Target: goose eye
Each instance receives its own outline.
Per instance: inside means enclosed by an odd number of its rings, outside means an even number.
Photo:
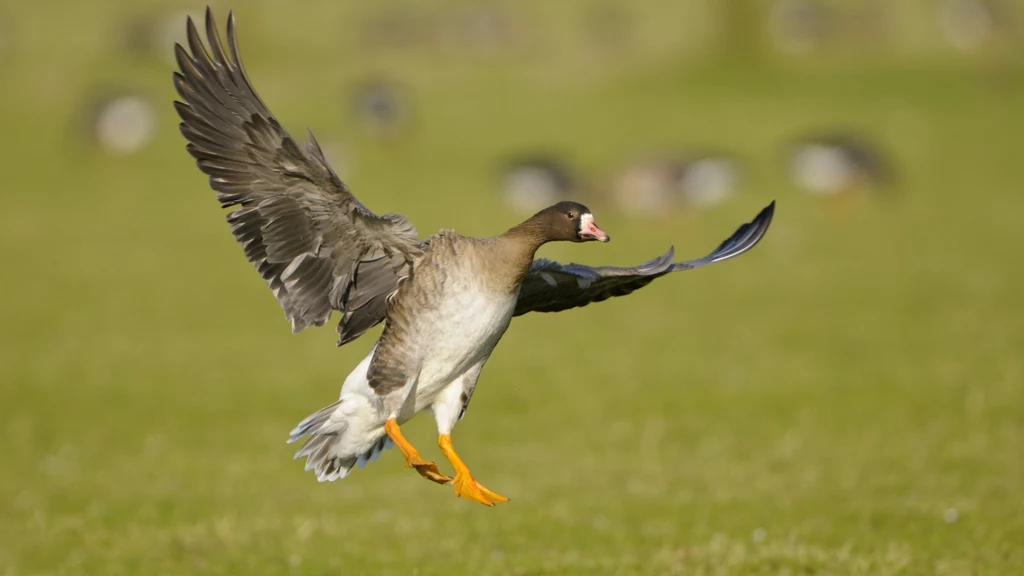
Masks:
[[[575,214],[572,212],[568,212],[567,215],[568,218],[571,219],[575,218]]]

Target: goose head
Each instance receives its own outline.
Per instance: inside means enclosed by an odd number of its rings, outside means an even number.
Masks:
[[[590,209],[580,203],[569,201],[562,201],[539,212],[532,218],[543,233],[546,241],[563,241],[580,242],[593,241],[608,242],[611,238],[595,224],[594,217]]]

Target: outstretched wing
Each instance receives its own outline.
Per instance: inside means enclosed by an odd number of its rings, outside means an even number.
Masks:
[[[174,84],[182,101],[175,103],[189,151],[205,174],[223,207],[238,207],[227,216],[232,232],[285,311],[294,332],[326,323],[333,309],[343,313],[339,328],[339,345],[357,337],[385,318],[387,298],[424,248],[413,226],[402,216],[394,214],[376,215],[360,203],[332,170],[311,133],[304,152],[270,112],[248,81],[239,56],[233,13],[227,20],[228,54],[224,50],[211,11],[207,9],[205,25],[209,53],[190,17],[187,23],[188,50],[176,44],[176,57],[180,72],[174,73]]]
[[[758,214],[751,222],[744,224],[712,253],[700,259],[673,263],[674,250],[670,248],[664,255],[634,267],[625,268],[608,266],[594,267],[571,263],[563,264],[545,259],[535,259],[523,282],[515,312],[517,316],[533,311],[544,312],[555,312],[585,305],[628,294],[671,272],[689,270],[738,256],[754,247],[765,234],[773,217],[774,201]]]

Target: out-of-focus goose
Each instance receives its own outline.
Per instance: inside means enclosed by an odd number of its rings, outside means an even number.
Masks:
[[[610,190],[615,207],[626,214],[643,217],[659,217],[677,209],[682,197],[679,191],[679,184],[684,167],[683,160],[674,157],[654,156],[636,159],[629,162],[614,174]]]
[[[895,182],[895,171],[892,165],[878,148],[859,137],[847,134],[830,134],[802,139],[789,147],[789,160],[792,177],[799,186],[809,193],[822,196],[836,196],[860,189],[880,189]]]
[[[398,134],[409,122],[410,108],[407,96],[398,84],[382,79],[375,79],[364,83],[356,88],[352,96],[352,109],[357,120],[370,132],[380,136],[392,136]]]
[[[137,152],[150,143],[155,135],[158,124],[153,102],[144,96],[135,94],[123,94],[110,98],[104,98],[94,106],[91,122],[92,135],[96,143],[106,152],[113,155],[127,155]]]
[[[940,4],[939,24],[941,33],[948,44],[962,52],[974,52],[992,45],[1001,32],[1006,33],[1007,23],[1012,21],[1005,12],[1005,8],[990,0],[946,0]]]
[[[531,213],[558,201],[566,199],[577,186],[576,179],[566,164],[553,155],[534,154],[513,159],[504,166],[502,172],[501,193],[503,202],[513,211]]]
[[[407,465],[434,482],[452,484],[457,495],[488,505],[507,500],[477,483],[452,447],[450,433],[467,408],[483,365],[514,316],[533,311],[558,311],[629,293],[670,272],[694,268],[739,255],[754,246],[766,232],[774,207],[770,205],[705,259],[672,264],[672,252],[634,268],[592,267],[533,258],[536,250],[547,241],[609,241],[585,205],[561,201],[497,236],[473,239],[446,229],[422,241],[406,218],[393,214],[378,216],[362,205],[330,168],[312,135],[304,150],[287,134],[253,90],[239,59],[233,15],[227,20],[228,53],[223,48],[209,10],[206,19],[207,50],[191,18],[186,26],[189,49],[175,46],[179,68],[173,80],[182,101],[175,104],[190,151],[224,207],[236,206],[227,219],[237,240],[280,302],[295,332],[326,323],[334,309],[340,312],[339,345],[348,342],[382,321],[387,322],[378,343],[345,380],[339,400],[306,418],[292,431],[290,441],[309,437],[295,457],[307,456],[306,466],[322,481],[341,479],[393,443],[400,448]],[[441,473],[433,462],[425,462],[401,433],[399,425],[429,407],[438,425],[440,448],[454,469],[454,479]]]
[[[703,208],[716,206],[728,200],[736,194],[742,172],[739,160],[726,155],[706,155],[693,158],[688,161],[679,180],[679,188],[686,202],[694,206]]]
[[[720,154],[685,153],[687,154],[645,156],[633,160],[624,165],[613,178],[613,199],[617,208],[627,214],[643,217],[659,217],[669,214],[683,206],[691,208],[707,208],[724,202],[735,194],[740,177],[739,161],[731,156]]]
[[[821,3],[810,0],[779,0],[772,5],[768,25],[770,38],[775,47],[782,52],[792,55],[805,54],[820,48],[830,31],[831,15]]]

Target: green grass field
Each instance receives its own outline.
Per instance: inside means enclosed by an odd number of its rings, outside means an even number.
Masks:
[[[350,29],[363,12],[324,1],[298,5],[268,2],[236,5],[243,53],[256,88],[291,132],[342,142],[355,158],[350,186],[372,210],[404,212],[424,235],[444,226],[483,236],[517,223],[494,194],[494,165],[505,153],[534,145],[569,151],[578,167],[597,175],[637,150],[694,144],[737,150],[751,165],[742,194],[721,208],[649,221],[630,220],[597,201],[591,206],[614,243],[546,246],[546,257],[596,264],[637,264],[674,244],[681,259],[702,256],[772,199],[779,201],[775,221],[762,245],[737,260],[658,281],[632,296],[573,311],[517,318],[485,369],[472,406],[455,432],[455,444],[480,481],[513,501],[489,510],[406,471],[396,450],[340,483],[318,484],[283,442],[296,421],[336,398],[341,381],[379,332],[337,350],[332,327],[291,335],[280,309],[233,241],[214,198],[177,135],[169,65],[118,51],[130,3],[65,3],[60,12],[12,2],[0,9],[18,51],[0,55],[3,191],[0,197],[0,261],[4,262],[0,365],[0,574],[502,574],[1019,574],[1024,564],[1024,230],[1024,75],[1019,67],[933,56],[725,64],[706,53],[711,42],[660,41],[667,25],[653,5],[642,5],[636,50],[611,63],[579,49],[572,18],[582,3],[527,3],[515,12],[537,26],[512,51],[481,59],[439,50],[360,57]],[[889,200],[858,197],[840,206],[807,196],[790,185],[780,165],[780,146],[806,128],[855,125],[885,144],[900,163],[900,195]],[[162,102],[156,142],[136,155],[112,158],[93,148],[82,129],[89,97],[116,88],[139,90]],[[344,112],[342,89],[363,74],[382,70],[403,79],[417,96],[415,129],[401,139],[383,141],[364,134]],[[430,458],[439,459],[431,417],[409,424],[406,435]]]

